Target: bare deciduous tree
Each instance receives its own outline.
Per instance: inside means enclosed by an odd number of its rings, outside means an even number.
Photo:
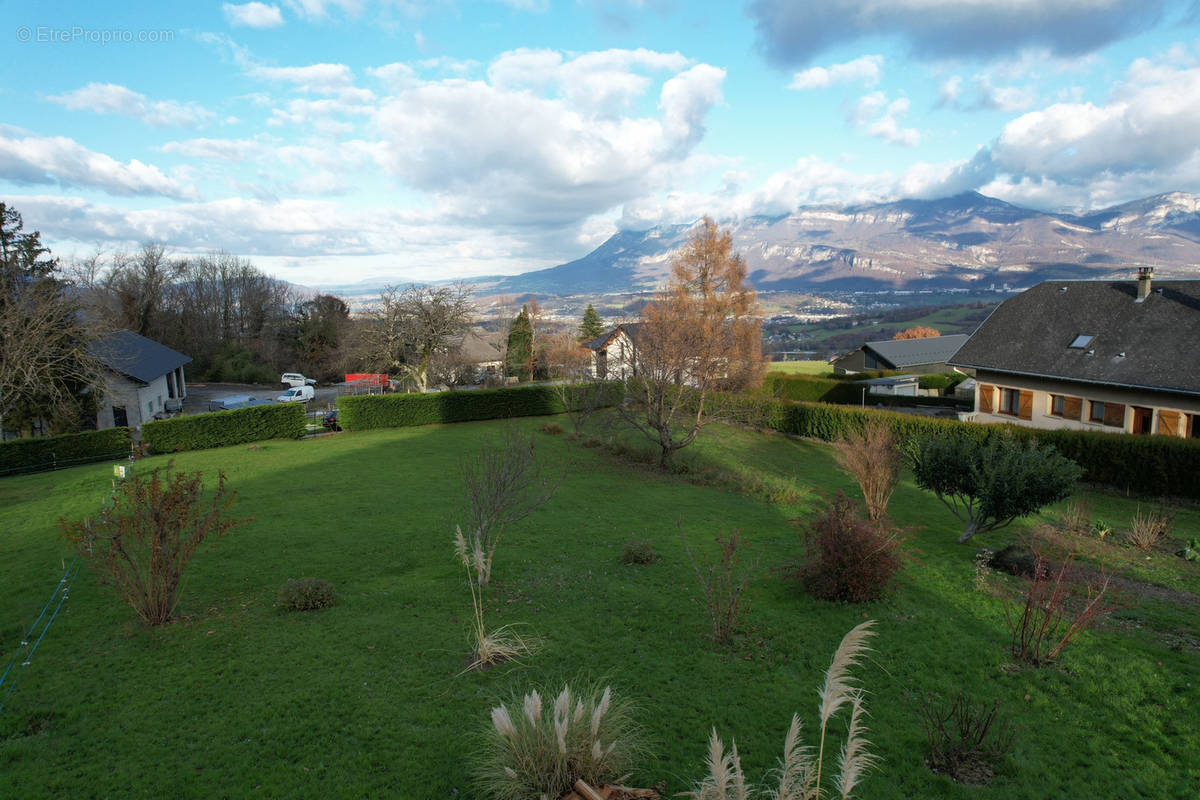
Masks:
[[[408,377],[418,391],[426,391],[430,382],[430,368],[435,355],[448,349],[452,340],[465,331],[475,313],[470,298],[470,287],[459,284],[454,286],[437,288],[410,286],[404,289],[394,286],[387,287],[381,294],[379,304],[369,311],[360,329],[359,356],[368,368],[402,374]]]
[[[739,390],[761,379],[761,322],[756,316],[756,293],[746,282],[746,264],[733,250],[731,237],[706,216],[673,260],[669,286],[644,308],[634,336],[636,375],[626,380],[626,392],[632,403],[620,406],[621,417],[660,447],[660,467],[669,468],[674,452],[692,444],[714,409],[706,407],[715,389]]]
[[[586,424],[596,411],[605,405],[614,397],[613,385],[594,375],[591,351],[581,345],[573,332],[564,333],[546,337],[546,361],[553,388],[571,421],[576,438],[581,435]]]
[[[561,482],[562,476],[551,476],[536,458],[535,440],[531,435],[510,427],[500,439],[486,442],[477,455],[463,463],[462,472],[468,503],[467,533],[465,546],[481,587],[486,587],[490,581],[494,553],[506,527],[525,518],[551,498]]]

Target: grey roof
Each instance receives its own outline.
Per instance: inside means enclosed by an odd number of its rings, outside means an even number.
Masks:
[[[955,366],[1137,388],[1200,394],[1200,280],[1153,281],[1151,293],[1141,302],[1136,302],[1137,281],[1046,281],[1001,304],[949,362]],[[1071,348],[1070,344],[1081,334],[1096,337],[1084,348]]]
[[[191,362],[191,358],[152,340],[128,330],[120,330],[102,337],[93,347],[93,353],[107,367],[136,380],[147,384],[176,368]]]
[[[584,346],[592,350],[600,350],[605,349],[618,332],[623,330],[630,339],[636,344],[637,332],[642,323],[625,323],[614,327],[598,337],[585,343]]]
[[[901,369],[921,365],[946,363],[969,338],[968,334],[953,334],[926,338],[868,342],[862,347],[874,353],[877,358],[890,364],[892,369]]]

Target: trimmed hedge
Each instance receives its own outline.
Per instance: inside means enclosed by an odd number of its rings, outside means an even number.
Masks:
[[[799,403],[779,399],[727,394],[719,398],[717,405],[735,421],[795,435],[831,441],[851,430],[858,429],[870,418],[885,419],[900,438],[951,436],[968,436],[984,442],[1006,430],[1019,439],[1031,439],[1054,446],[1062,455],[1074,461],[1084,469],[1083,480],[1146,495],[1200,499],[1200,441],[1170,437],[1063,430],[1045,430],[1013,425],[986,425],[836,405]]]
[[[768,373],[763,379],[761,391],[769,396],[796,401],[840,403],[847,404],[861,402],[863,388],[847,381],[815,376]]]
[[[417,394],[396,394],[349,396],[338,398],[339,424],[344,430],[350,431],[516,417],[550,415],[564,413],[565,409],[556,387],[542,385],[486,390],[457,391]]]
[[[0,475],[51,470],[84,463],[128,457],[131,451],[131,429],[127,427],[117,427],[108,429],[41,438],[19,439],[0,443]]]
[[[225,411],[211,412],[145,423],[142,427],[141,438],[149,453],[154,454],[211,448],[269,439],[300,438],[305,434],[306,417],[303,405],[299,403],[283,403]]]

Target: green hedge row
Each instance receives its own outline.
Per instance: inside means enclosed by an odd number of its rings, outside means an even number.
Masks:
[[[225,411],[211,412],[145,423],[142,427],[141,438],[151,454],[203,449],[270,439],[299,438],[305,434],[306,420],[304,406],[299,403],[282,403]]]
[[[798,401],[840,403],[846,404],[860,402],[862,398],[862,388],[848,381],[816,376],[769,373],[763,379],[761,392],[772,397]]]
[[[419,394],[391,394],[342,397],[338,399],[339,425],[349,431],[516,417],[559,414],[566,410],[557,387],[541,385],[489,390],[457,391]]]
[[[862,426],[867,419],[885,419],[900,438],[947,436],[968,436],[984,442],[1006,430],[1020,439],[1033,439],[1053,446],[1084,469],[1084,480],[1146,495],[1200,499],[1200,441],[1170,437],[1061,430],[1043,430],[1013,425],[985,425],[837,405],[800,403],[780,399],[740,395],[726,395],[714,399],[716,407],[735,421],[797,435],[830,441]]]
[[[19,439],[0,443],[0,475],[49,470],[90,462],[128,457],[131,451],[131,430],[127,426],[108,429],[41,438]]]

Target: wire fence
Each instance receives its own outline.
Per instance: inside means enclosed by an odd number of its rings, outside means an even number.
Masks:
[[[78,574],[81,564],[78,555],[64,570],[63,574],[40,613],[23,637],[4,670],[0,675],[0,711],[3,711],[14,691],[24,670],[30,666],[39,647],[68,598],[74,579]],[[49,617],[45,616],[54,605]]]
[[[58,470],[89,463],[95,463],[105,461],[127,460],[130,455],[129,449],[125,448],[121,450],[109,453],[95,454],[78,458],[70,459],[53,457],[49,461],[4,468],[0,466],[0,477],[19,474]]]

